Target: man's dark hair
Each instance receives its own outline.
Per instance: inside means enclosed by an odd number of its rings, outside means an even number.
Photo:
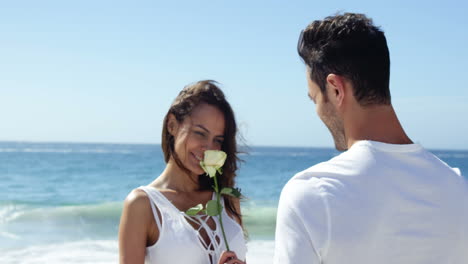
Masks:
[[[378,27],[374,26],[371,19],[362,14],[346,13],[327,17],[323,20],[317,20],[308,25],[301,33],[298,45],[298,52],[304,62],[310,69],[310,77],[320,88],[322,93],[326,96],[326,76],[331,73],[343,76],[352,82],[356,100],[363,106],[377,104],[390,104],[391,98],[389,89],[390,61],[386,39],[383,32]]]

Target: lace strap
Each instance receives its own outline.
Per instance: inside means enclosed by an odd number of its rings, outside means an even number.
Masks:
[[[145,187],[147,186],[142,186],[137,189],[143,190],[148,196],[150,200],[150,203],[154,217],[156,223],[159,231],[161,232],[162,228],[162,222],[161,224],[162,216],[159,212],[160,211],[157,207],[157,204],[160,204],[160,199],[157,198],[154,191],[149,188]],[[161,216],[161,220],[160,218]]]
[[[197,232],[198,238],[208,254],[211,260],[211,264],[216,262],[221,253],[221,245],[222,241],[219,232],[218,223],[215,218],[207,215],[196,215],[194,216],[186,216],[187,221],[194,223],[199,226],[196,230]],[[211,218],[215,222],[215,226],[214,230],[209,227],[208,222]],[[208,237],[210,243],[207,243],[202,237],[201,232],[204,231]]]

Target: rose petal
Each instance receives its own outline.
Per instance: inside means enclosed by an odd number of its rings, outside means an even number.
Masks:
[[[225,152],[216,150],[206,150],[204,154],[204,164],[207,166],[212,166],[216,168],[216,169],[222,167],[227,157],[227,155]]]
[[[205,165],[204,168],[205,171],[211,178],[215,176],[216,174],[216,168],[213,168],[215,167]]]

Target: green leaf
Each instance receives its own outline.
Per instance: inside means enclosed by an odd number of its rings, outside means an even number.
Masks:
[[[210,216],[216,216],[220,214],[222,207],[216,200],[210,200],[206,205],[206,214]]]
[[[239,198],[241,195],[240,190],[237,188],[230,188],[226,187],[221,190],[221,194],[225,194],[233,197]]]
[[[224,187],[221,191],[221,194],[225,194],[230,195],[232,194],[232,188],[225,187],[225,189]]]
[[[198,214],[199,212],[203,210],[203,205],[201,204],[199,204],[187,210],[185,213],[190,216],[194,216]]]
[[[238,188],[233,188],[232,193],[233,196],[237,198],[239,198],[242,194],[241,195],[241,190]]]
[[[218,173],[221,175],[223,172],[222,167],[221,167],[217,169]]]

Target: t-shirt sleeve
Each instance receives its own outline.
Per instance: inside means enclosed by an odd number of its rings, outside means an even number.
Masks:
[[[328,225],[327,212],[319,190],[315,187],[301,181],[290,181],[282,191],[278,208],[276,229],[274,264],[287,264],[308,263],[313,264],[322,262],[321,256],[326,248],[328,241]]]

